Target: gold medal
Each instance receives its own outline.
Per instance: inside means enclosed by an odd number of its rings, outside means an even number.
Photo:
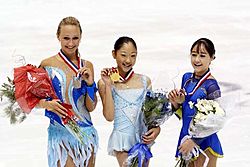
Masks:
[[[113,71],[111,75],[110,76],[111,80],[114,82],[118,82],[120,80],[120,76],[118,72],[116,70],[114,73]]]
[[[134,73],[135,72],[131,69],[125,78],[121,77],[117,68],[112,67],[109,72],[111,74],[109,75],[110,79],[114,82],[118,82],[121,83],[125,82],[131,78]]]

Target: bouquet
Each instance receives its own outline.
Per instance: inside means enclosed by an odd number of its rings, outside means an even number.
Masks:
[[[202,99],[204,100],[198,100],[197,104],[195,104],[195,108],[197,111],[193,119],[193,121],[190,125],[189,133],[192,137],[199,138],[207,137],[208,136],[219,131],[219,130],[223,128],[226,118],[226,114],[217,101],[212,100],[208,100]],[[190,106],[192,107],[192,105],[190,102]]]
[[[13,80],[15,87],[15,98],[18,104],[24,112],[29,113],[38,103],[41,99],[46,99],[48,98],[57,99],[57,97],[52,86],[52,84],[47,73],[44,69],[40,68],[36,68],[35,66],[28,64],[29,65],[18,67],[19,68],[14,68],[14,82]]]
[[[166,93],[162,93],[158,92],[149,91],[146,93],[146,97],[144,103],[142,107],[142,112],[144,116],[144,121],[148,129],[159,126],[164,123],[166,119],[171,118],[169,117],[173,115],[173,112],[171,108],[171,105],[168,100],[166,96]]]
[[[14,69],[14,79],[13,81],[9,79],[9,84],[3,84],[2,87],[5,88],[1,90],[1,98],[4,96],[8,98],[11,103],[5,110],[6,110],[12,114],[10,117],[11,119],[21,113],[25,116],[30,113],[33,108],[38,104],[41,99],[51,100],[54,99],[58,99],[52,85],[52,83],[47,73],[44,69],[38,68],[32,65],[28,64],[29,65],[19,67]],[[55,121],[66,128],[73,135],[84,145],[82,138],[85,134],[80,130],[81,122],[74,114],[71,110],[72,106],[66,103],[62,103],[58,100],[59,103],[67,109],[66,114],[67,112],[67,117],[61,119],[58,115],[53,112],[46,110],[45,115],[53,121]],[[18,104],[16,108],[13,108],[14,104]]]
[[[0,97],[1,101],[3,101],[3,97],[6,97],[8,101],[8,106],[5,108],[4,109],[5,114],[10,118],[10,123],[13,124],[17,123],[18,122],[20,123],[26,119],[26,114],[18,105],[16,101],[15,94],[14,89],[15,91],[15,86],[13,80],[8,77],[7,76],[8,81],[7,83],[3,83],[1,87],[0,93]]]
[[[166,93],[159,92],[147,91],[144,103],[143,103],[141,111],[142,115],[142,121],[146,128],[148,130],[152,128],[156,127],[164,123],[165,121],[166,120],[172,116],[174,112],[172,111],[171,106],[167,98]],[[149,149],[150,146],[147,145],[143,143],[137,143],[129,150],[128,154],[128,158],[126,162],[128,165],[132,167],[139,166],[141,167],[144,160],[146,164],[148,161],[152,156],[152,154]]]
[[[198,99],[196,104],[190,101],[189,104],[190,109],[195,108],[196,112],[191,122],[190,121],[189,134],[191,136],[186,136],[182,139],[181,143],[183,143],[186,139],[191,138],[203,138],[211,135],[217,132],[221,129],[222,129],[225,123],[226,119],[226,114],[218,102],[214,100]],[[198,157],[200,151],[206,158],[206,162],[205,160],[204,166],[206,166],[209,160],[207,156],[204,152],[204,151],[197,147],[195,147],[189,155],[183,156],[181,158],[178,162],[176,166],[179,164],[179,167],[183,167],[187,166],[189,162],[192,157],[192,153],[195,157]]]

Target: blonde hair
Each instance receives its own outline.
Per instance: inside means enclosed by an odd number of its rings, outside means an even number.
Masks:
[[[82,34],[82,31],[80,23],[75,17],[69,16],[70,17],[66,17],[62,19],[58,26],[57,33],[56,32],[57,38],[59,38],[61,31],[61,27],[65,25],[73,25],[78,26],[80,30],[80,34]]]

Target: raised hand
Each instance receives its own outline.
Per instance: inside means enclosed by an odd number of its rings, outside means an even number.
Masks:
[[[91,69],[86,67],[81,67],[83,68],[79,69],[78,73],[79,73],[81,77],[87,84],[88,85],[90,86],[91,85],[95,82],[94,81],[93,75]]]
[[[113,70],[109,68],[105,68],[103,69],[102,69],[101,73],[101,77],[103,81],[105,84],[106,85],[111,85],[113,83],[110,77],[112,71]]]
[[[184,89],[175,89],[171,91],[170,91],[168,95],[168,97],[171,103],[175,103],[182,104],[184,102],[186,93]]]

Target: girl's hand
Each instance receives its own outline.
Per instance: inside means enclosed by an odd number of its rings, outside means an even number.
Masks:
[[[61,117],[61,118],[65,118],[67,115],[67,109],[62,106],[59,102],[59,100],[54,99],[51,101],[46,101],[44,100],[41,105],[41,107],[46,108],[46,109],[55,113]]]
[[[196,145],[196,144],[192,139],[188,139],[184,141],[178,148],[180,152],[182,155],[186,155],[189,154]]]
[[[83,67],[80,69],[79,69],[78,73],[80,74],[82,79],[86,82],[88,86],[91,86],[94,82],[94,80],[92,72],[90,69],[91,68]]]
[[[143,143],[148,144],[152,143],[157,137],[159,134],[161,129],[159,128],[161,127],[158,127],[150,129],[147,133],[146,131],[146,134],[142,136],[143,142]]]
[[[111,71],[111,69],[107,68],[103,68],[105,69],[102,69],[101,73],[101,77],[103,81],[105,84],[105,85],[109,85],[109,86],[113,83],[110,77]]]
[[[185,101],[185,97],[186,93],[184,89],[179,89],[181,90],[175,89],[171,91],[170,92],[168,95],[168,97],[171,103],[174,103],[181,104]]]

